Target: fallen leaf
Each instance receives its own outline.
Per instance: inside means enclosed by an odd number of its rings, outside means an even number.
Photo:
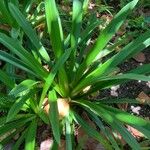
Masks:
[[[141,103],[150,103],[150,98],[147,94],[142,91],[143,92],[140,92],[137,98],[137,100]]]
[[[127,124],[127,128],[130,133],[135,137],[137,138],[144,137],[144,136],[141,132],[134,128],[128,125]]]
[[[145,62],[146,58],[144,53],[142,52],[141,52],[137,54],[132,58],[138,62]]]

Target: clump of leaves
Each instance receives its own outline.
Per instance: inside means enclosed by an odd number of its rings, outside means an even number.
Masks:
[[[7,95],[14,96],[14,103],[9,110],[7,116],[0,117],[0,136],[15,129],[12,133],[1,141],[2,145],[6,143],[17,133],[22,133],[13,148],[18,149],[21,144],[25,141],[25,150],[34,149],[35,145],[37,127],[40,119],[46,124],[51,126],[54,139],[54,148],[59,146],[62,134],[66,137],[66,149],[70,150],[77,146],[74,140],[75,125],[79,124],[86,132],[90,136],[101,143],[107,149],[121,149],[116,140],[109,132],[105,126],[109,126],[113,131],[117,131],[131,148],[135,150],[141,150],[140,146],[136,140],[126,128],[127,124],[142,132],[146,138],[150,139],[150,122],[113,107],[111,104],[122,103],[137,103],[137,101],[129,99],[113,100],[107,99],[100,100],[94,99],[88,99],[91,94],[99,90],[109,88],[114,85],[122,84],[131,80],[135,80],[150,81],[149,72],[150,74],[150,64],[146,64],[136,68],[123,74],[118,69],[118,65],[144,49],[150,45],[150,31],[147,31],[126,45],[118,52],[115,51],[115,46],[109,47],[109,42],[124,22],[127,16],[134,8],[139,0],[133,0],[121,9],[105,29],[101,31],[95,43],[87,51],[88,42],[92,35],[92,31],[98,26],[99,22],[94,21],[83,30],[81,31],[83,14],[84,8],[88,1],[73,0],[72,21],[71,29],[66,39],[64,39],[62,26],[55,0],[45,0],[45,12],[48,31],[50,38],[51,47],[44,47],[37,36],[35,31],[16,5],[12,3],[8,3],[8,7],[11,15],[14,19],[21,32],[23,32],[23,38],[13,37],[7,33],[0,33],[0,41],[9,51],[0,50],[0,59],[8,63],[15,69],[23,70],[23,76],[17,77],[16,70],[13,72],[16,76],[10,77],[4,67],[1,71],[0,79],[8,88]],[[93,122],[101,130],[101,134],[83,119],[80,114],[83,110]],[[27,48],[21,41],[25,39],[30,41]],[[51,58],[52,51],[55,58]],[[114,54],[109,57],[109,54]]]

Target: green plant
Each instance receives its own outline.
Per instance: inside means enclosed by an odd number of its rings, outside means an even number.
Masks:
[[[118,53],[114,51],[114,47],[109,47],[109,42],[124,22],[127,16],[137,4],[138,0],[134,0],[129,3],[123,8],[119,12],[104,30],[101,32],[92,48],[85,52],[88,41],[91,37],[93,31],[99,23],[94,23],[81,30],[82,25],[83,11],[84,5],[87,0],[83,3],[78,0],[73,0],[72,23],[72,28],[66,39],[64,39],[62,25],[56,5],[55,0],[45,0],[45,10],[48,32],[50,37],[51,47],[45,48],[40,41],[35,31],[19,10],[14,4],[10,3],[8,5],[10,13],[18,25],[19,29],[24,33],[22,39],[12,37],[0,32],[0,41],[9,51],[0,50],[0,59],[14,66],[15,70],[11,77],[4,66],[0,71],[0,81],[5,84],[6,90],[5,94],[8,101],[10,97],[15,97],[12,105],[11,103],[7,116],[0,117],[0,136],[8,135],[1,139],[1,144],[5,144],[16,134],[21,133],[21,135],[14,145],[13,149],[19,149],[19,147],[25,140],[25,150],[31,150],[35,148],[36,134],[38,125],[42,121],[46,124],[51,126],[54,138],[54,146],[57,150],[61,140],[61,135],[66,136],[66,149],[74,149],[75,143],[73,136],[75,129],[75,124],[81,125],[88,135],[100,142],[106,149],[121,149],[116,140],[112,135],[107,127],[112,128],[112,131],[116,131],[120,133],[123,138],[132,149],[136,150],[140,150],[140,146],[136,140],[126,128],[127,124],[135,128],[144,134],[146,138],[150,139],[150,122],[113,107],[111,104],[122,103],[138,103],[138,101],[129,99],[128,98],[119,100],[115,99],[104,99],[100,100],[96,99],[89,99],[90,94],[102,89],[109,88],[114,85],[122,84],[131,80],[135,80],[150,81],[149,72],[150,63],[136,68],[123,74],[118,69],[118,65],[144,49],[150,45],[150,31],[145,32],[125,46]],[[101,134],[89,124],[79,115],[83,110],[101,131]],[[26,39],[31,42],[26,46],[22,41]],[[53,52],[52,57],[49,54]],[[108,55],[114,53],[113,56]],[[16,73],[20,70],[20,74]]]

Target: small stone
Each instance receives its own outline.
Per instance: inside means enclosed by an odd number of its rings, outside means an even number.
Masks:
[[[139,53],[133,57],[134,61],[135,59],[136,61],[142,63],[140,62],[145,62],[146,58],[144,53],[142,52]]]
[[[141,114],[139,112],[141,109],[141,107],[139,106],[136,107],[132,106],[131,107],[132,112],[138,115]]]
[[[111,96],[118,97],[118,92],[117,91],[120,87],[120,85],[115,85],[117,86],[112,86],[111,89],[111,94],[110,92]]]
[[[51,149],[53,144],[53,140],[52,139],[48,139],[43,141],[42,141],[40,145],[40,150],[50,150]]]
[[[149,80],[146,84],[150,89],[150,82]]]

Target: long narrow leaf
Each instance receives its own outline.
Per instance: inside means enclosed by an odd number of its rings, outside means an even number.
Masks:
[[[66,118],[65,120],[66,132],[66,149],[68,150],[72,150],[73,149],[72,144],[72,139],[71,126],[69,119],[70,118]]]
[[[31,92],[27,94],[18,99],[12,106],[8,113],[7,118],[7,122],[8,122],[14,118],[20,110],[25,103],[29,98],[31,96]]]
[[[37,74],[34,73],[31,68],[28,67],[24,62],[13,56],[5,52],[0,50],[0,59],[9,63],[27,72],[37,77],[38,77]]]
[[[52,91],[49,91],[48,98],[50,108],[49,113],[49,119],[51,123],[53,134],[55,139],[58,144],[60,144],[60,136],[59,121],[59,116],[58,112],[57,99],[56,93],[53,89]]]
[[[88,86],[90,86],[99,82],[104,81],[108,82],[110,81],[114,81],[115,83],[115,80],[117,84],[119,84],[119,80],[124,80],[124,83],[127,79],[127,81],[132,80],[139,80],[146,81],[150,81],[150,77],[148,76],[131,73],[126,74],[118,75],[111,77],[107,76],[105,77],[101,76],[103,77],[93,77],[91,76],[82,81],[77,87],[76,86],[72,92],[72,96],[76,95],[79,92],[83,89]],[[106,85],[108,86],[109,85],[110,87],[110,84]]]
[[[118,118],[115,118],[114,115],[111,114],[108,110],[103,108],[103,107],[100,106],[102,105],[97,105],[88,101],[82,100],[83,101],[77,100],[79,101],[74,101],[74,102],[79,104],[89,109],[93,112],[99,116],[106,122],[114,129],[121,133],[121,134],[126,142],[132,147],[132,149],[136,150],[136,149],[140,150],[139,144],[137,142],[134,138],[127,130],[126,128],[125,130],[125,126],[124,128],[121,122],[119,122]],[[143,122],[147,124],[147,121],[142,120]],[[132,117],[131,114],[130,117]],[[132,122],[131,119],[130,121]]]
[[[38,81],[30,80],[29,79],[22,81],[22,82],[13,88],[9,93],[9,95],[15,95],[13,96],[18,97],[20,94],[20,96],[23,95],[26,91],[26,93],[30,91],[28,90],[30,90],[34,87],[33,86],[39,83]]]
[[[39,106],[41,107],[45,96],[53,81],[58,71],[66,61],[69,57],[72,50],[72,48],[71,48],[67,50],[66,51],[56,63],[52,69],[50,73],[46,79],[45,82],[42,93]]]
[[[35,31],[34,31],[29,23],[22,14],[19,10],[14,4],[10,3],[9,4],[9,8],[12,15],[16,20],[18,24],[22,27],[24,31],[27,35],[28,37],[36,48],[43,58],[48,62],[50,62],[50,58],[47,52],[40,42],[37,36]]]
[[[36,59],[27,51],[26,51],[16,39],[13,39],[2,33],[0,33],[0,42],[6,46],[10,50],[21,58],[23,62],[24,61],[26,64],[26,65],[30,66],[36,73],[42,77],[43,77],[47,76],[47,72],[46,71]]]
[[[81,4],[80,0],[73,0],[73,8],[72,21],[72,25],[71,40],[71,46],[74,50],[72,52],[70,59],[71,60],[70,63],[69,68],[71,69],[68,71],[72,72],[75,64],[76,53],[77,45],[81,30],[82,16],[82,2]],[[72,74],[73,76],[73,73]]]
[[[111,150],[112,149],[108,142],[105,140],[103,136],[90,126],[77,114],[74,112],[73,112],[75,119],[75,121],[77,121],[87,133],[88,134],[90,134],[88,135],[92,137],[101,143],[106,149]]]
[[[35,118],[31,123],[28,129],[27,135],[25,139],[25,150],[35,150],[35,145],[36,135],[37,125],[37,121]]]
[[[46,17],[48,29],[49,35],[50,33],[50,38],[51,42],[56,58],[58,58],[62,55],[63,51],[63,34],[61,25],[58,11],[56,5],[55,0],[45,0],[45,3]]]
[[[119,12],[110,23],[101,33],[96,42],[93,48],[91,49],[86,58],[80,67],[77,72],[76,79],[81,78],[81,76],[85,70],[87,66],[88,66],[94,61],[96,56],[97,56],[99,52],[101,52],[109,41],[115,34],[123,23],[127,16],[134,8],[138,1],[139,0],[134,0],[129,3],[123,8],[119,11]]]
[[[48,30],[50,37],[51,43],[56,59],[56,60],[61,57],[62,54],[64,53],[63,34],[61,23],[58,11],[57,9],[55,0],[45,0],[46,19],[48,28]],[[59,71],[58,75],[59,79],[59,85],[61,90],[63,94],[63,96],[68,96],[69,91],[68,82],[67,74],[63,65]]]
[[[8,76],[8,74],[1,70],[0,71],[0,80],[10,88],[13,88],[15,85],[14,81]]]
[[[0,126],[0,135],[3,135],[8,132],[13,130],[14,129],[20,128],[21,127],[27,123],[28,122],[34,119],[36,117],[34,116],[30,117],[23,119],[25,118],[17,120],[16,120],[12,122],[4,124],[5,125]]]

